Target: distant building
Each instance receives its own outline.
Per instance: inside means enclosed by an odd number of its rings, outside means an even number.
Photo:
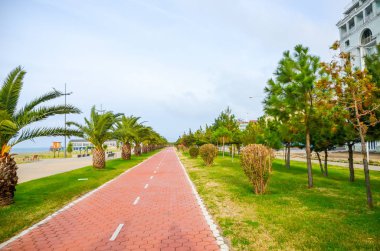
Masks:
[[[241,119],[238,120],[239,128],[241,131],[244,131],[250,122],[256,123],[258,121],[256,120],[245,121]]]
[[[365,68],[364,58],[366,55],[374,53],[376,49],[376,44],[380,42],[380,0],[352,0],[350,4],[344,9],[344,18],[336,24],[339,30],[341,46],[341,50],[345,52],[350,52],[354,59],[354,65],[363,69]]]
[[[366,55],[369,55],[375,52],[377,43],[380,43],[380,0],[352,0],[350,4],[345,7],[343,19],[338,22],[337,26],[339,30],[341,49],[344,52],[349,52],[353,58],[353,65],[362,69],[366,68],[364,59]],[[371,141],[373,142],[367,142],[369,151],[376,151],[380,152],[380,142]],[[355,145],[355,149],[360,151],[361,147],[360,144]]]
[[[84,150],[87,148],[85,147],[92,148],[93,148],[93,144],[88,141],[84,139],[72,139],[74,140],[70,140],[69,143],[71,142],[73,146],[73,150],[76,151]],[[117,146],[117,141],[115,140],[108,140],[110,141],[106,141],[105,144],[106,146],[107,144],[108,148],[116,148]]]

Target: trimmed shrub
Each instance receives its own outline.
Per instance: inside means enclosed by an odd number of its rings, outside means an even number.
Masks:
[[[204,144],[206,145],[202,145],[199,149],[199,153],[204,162],[206,166],[208,166],[212,165],[214,160],[218,153],[218,151],[217,147],[212,144]]]
[[[273,153],[272,149],[269,148],[263,145],[255,144],[246,146],[241,152],[241,156],[240,159],[244,172],[248,177],[250,182],[252,183],[255,194],[261,194],[265,193],[266,189],[269,179],[272,166]]]
[[[189,148],[189,153],[191,158],[197,158],[199,153],[199,151],[198,147],[193,146]]]
[[[182,144],[178,145],[179,152],[180,151],[185,152],[187,148],[183,145]]]

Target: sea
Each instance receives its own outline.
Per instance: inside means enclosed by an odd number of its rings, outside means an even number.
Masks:
[[[21,154],[24,153],[34,153],[49,152],[49,147],[39,147],[23,148],[18,148],[16,147],[11,149],[11,153]]]

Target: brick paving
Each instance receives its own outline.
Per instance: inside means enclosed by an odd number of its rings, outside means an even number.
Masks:
[[[5,246],[3,250],[220,250],[216,240],[197,202],[187,178],[173,149],[165,149],[129,172],[123,174],[88,197],[60,213],[46,222],[33,229],[26,234]],[[120,233],[116,234],[115,230],[121,227]]]

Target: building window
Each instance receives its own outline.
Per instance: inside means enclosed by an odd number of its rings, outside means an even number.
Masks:
[[[350,45],[350,40],[346,40],[345,43],[345,47],[349,47]]]
[[[355,19],[353,18],[348,22],[349,30],[352,30],[355,26]]]
[[[369,29],[365,29],[362,34],[361,41],[361,45],[365,45],[369,43],[370,41],[371,43],[372,37],[372,31]]]

